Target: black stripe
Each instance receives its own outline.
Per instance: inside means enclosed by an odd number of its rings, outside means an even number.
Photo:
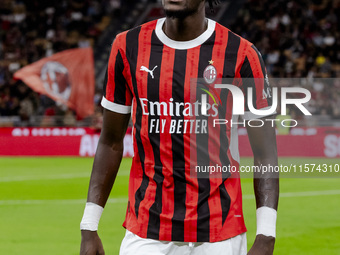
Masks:
[[[106,99],[106,92],[108,80],[108,65],[107,63],[106,70],[105,76],[104,80],[103,85],[103,94]],[[112,50],[112,46],[111,44],[110,53],[109,51],[107,62],[108,64],[110,59],[110,58]]]
[[[234,78],[235,76],[235,71],[237,62],[238,52],[240,45],[240,37],[234,34],[233,32],[229,31],[228,34],[228,41],[226,50],[225,55],[225,61],[223,73],[223,78]]]
[[[220,198],[222,214],[222,224],[224,224],[230,209],[230,201],[231,203],[230,197],[226,189],[224,184],[226,180],[232,175],[228,172],[222,172],[222,182],[220,186],[219,185],[220,194]],[[229,147],[229,143],[227,135],[226,126],[227,125],[220,125],[220,152],[219,156],[221,163],[222,167],[223,166],[229,167],[230,163],[227,152]],[[219,110],[219,118],[222,119],[226,119],[227,99],[229,92],[229,90],[223,89],[222,88],[220,97],[222,102],[222,106]]]
[[[108,65],[109,63],[112,50],[112,45],[111,46],[110,51],[108,55],[106,69],[104,81],[103,88],[103,94],[106,99],[106,92],[107,82],[109,77],[108,70],[109,69]],[[112,44],[115,42],[113,40],[113,43]],[[116,38],[115,39],[116,41]]]
[[[225,60],[224,64],[223,77],[231,79],[223,83],[229,84],[233,84],[233,80],[235,76],[235,72],[240,44],[240,38],[233,33],[229,31],[228,36],[228,40],[225,53]],[[222,172],[222,182],[220,186],[219,186],[222,215],[222,225],[227,218],[230,208],[231,200],[225,186],[225,181],[230,177],[230,173],[226,172]],[[220,125],[220,159],[222,166],[230,166],[230,161],[227,152],[229,148],[229,142],[226,131],[226,125]],[[222,88],[220,98],[221,96],[222,105],[219,111],[219,119],[226,119],[227,103],[228,105],[227,99],[230,91]]]
[[[156,189],[155,200],[149,211],[149,219],[147,233],[147,238],[155,239],[159,239],[160,219],[160,215],[162,211],[162,188],[164,177],[163,172],[162,174],[163,167],[160,156],[160,133],[153,132],[149,137],[153,152],[155,165],[154,169],[155,173],[153,179],[156,184]],[[155,34],[155,31],[153,31],[151,41],[151,51],[149,65],[150,70],[154,69],[153,76],[154,74],[154,78],[149,74],[148,78],[147,91],[147,96],[148,100],[155,102],[159,102],[159,82],[161,66],[163,48],[163,44],[157,44],[158,40]],[[159,116],[154,117],[154,121],[160,121]],[[149,115],[149,128],[152,117]],[[150,107],[149,110],[150,113]]]
[[[252,48],[256,53],[258,57],[260,63],[263,76],[265,77],[266,73],[266,71],[265,67],[264,62],[260,53],[257,48],[253,45],[251,46]]]
[[[227,153],[229,146],[229,142],[227,136],[226,129],[227,125],[220,125],[220,151],[219,156],[222,166],[227,166],[227,168],[230,164],[230,162],[228,158]],[[219,119],[226,119],[227,101],[227,99],[229,94],[229,90],[225,89],[221,89],[220,97],[221,99],[222,105],[219,105],[218,111],[219,115]],[[225,178],[229,177],[230,173],[225,173],[223,172],[221,177]],[[225,83],[228,84],[232,84],[230,83]]]
[[[256,94],[256,87],[253,74],[250,63],[247,56],[246,56],[243,64],[240,71],[241,76],[242,80],[242,86],[244,94],[245,100],[245,111],[249,111],[248,102],[247,104],[248,92],[248,87],[252,87],[253,91],[252,99],[254,108],[257,109],[256,102],[257,97]]]
[[[264,79],[264,90],[267,92],[270,87],[268,79],[267,70],[266,72],[265,64],[261,55],[257,48],[253,45],[252,46],[253,50],[256,52],[260,63],[262,72]],[[270,98],[268,95],[267,100],[268,106],[271,106],[272,104],[272,95]]]
[[[209,208],[208,199],[210,195],[210,186],[209,173],[207,173],[207,176],[199,176],[205,178],[198,178],[199,191],[198,192],[197,215],[197,242],[209,242],[210,238],[210,212]],[[201,46],[199,60],[198,77],[202,79],[205,68],[209,65],[209,61],[212,60],[212,55],[213,49],[215,42],[215,38],[216,34],[215,33]],[[197,162],[198,166],[209,166],[210,164],[209,153],[208,148],[209,134],[196,134],[197,154]],[[208,116],[200,116],[196,119],[207,120],[208,122]],[[197,95],[199,102],[201,99],[200,92],[198,88],[197,91],[198,91]]]
[[[186,207],[185,203],[186,197],[186,186],[185,171],[184,148],[184,141],[183,134],[178,134],[175,133],[171,134],[172,144],[173,166],[174,192],[174,214],[172,220],[172,241],[184,241],[184,222],[186,211]],[[187,54],[187,50],[176,50],[175,55],[173,73],[172,96],[174,104],[184,102],[184,88]],[[177,124],[179,120],[184,120],[184,117],[181,113],[180,116],[173,116],[172,119],[176,121]],[[180,106],[181,112],[182,112],[185,106]]]
[[[126,81],[123,75],[124,65],[122,57],[120,52],[118,49],[118,52],[116,56],[115,64],[115,68],[114,73],[115,71],[115,76],[114,83],[115,81],[114,96],[114,103],[125,105],[126,101]]]
[[[137,85],[136,78],[136,73],[138,54],[139,38],[139,34],[141,30],[141,27],[138,27],[129,31],[126,36],[126,54],[128,61],[130,65],[130,69],[133,87],[137,105],[136,106],[136,114],[135,131],[136,129],[135,136],[137,146],[143,172],[143,178],[140,186],[135,194],[135,210],[136,216],[138,219],[139,206],[141,202],[145,196],[145,192],[147,188],[149,183],[149,179],[145,173],[145,168],[144,163],[145,157],[145,153],[141,139],[140,133],[141,129],[142,119],[142,109],[140,104]]]

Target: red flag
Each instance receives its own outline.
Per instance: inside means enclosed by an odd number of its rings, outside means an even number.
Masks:
[[[94,113],[94,90],[95,86],[94,75],[94,67],[93,52],[91,48],[81,48],[77,49],[72,49],[63,51],[46,58],[44,58],[19,70],[14,74],[14,78],[21,80],[35,91],[39,93],[44,94],[56,101],[62,103],[75,110],[80,117],[83,118]]]

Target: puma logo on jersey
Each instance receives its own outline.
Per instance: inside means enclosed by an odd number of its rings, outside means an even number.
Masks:
[[[150,74],[153,80],[154,78],[153,71],[154,73],[154,71],[158,66],[157,65],[151,70],[150,70],[146,67],[145,66],[141,66],[140,71],[145,71],[149,73],[150,73]]]

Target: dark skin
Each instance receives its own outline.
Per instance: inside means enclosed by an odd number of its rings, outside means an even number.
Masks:
[[[273,128],[271,122],[265,122],[265,124],[262,128],[251,127],[247,127],[248,136],[254,156],[254,165],[257,166],[266,165],[277,166],[277,152],[275,128]],[[263,174],[259,173],[254,173],[254,187],[256,202],[256,207],[259,208],[263,206],[266,206],[277,210],[279,195],[279,173],[268,173]],[[247,255],[269,255],[273,254],[275,238],[262,235],[257,235],[253,245]],[[271,119],[271,116],[266,118]]]
[[[104,207],[106,203],[116,177],[123,154],[123,139],[127,129],[130,117],[130,114],[118,114],[104,109],[103,120],[103,126],[98,144],[98,146],[95,157],[90,182],[87,201],[92,202],[101,206]],[[96,231],[92,231],[82,230],[81,233],[82,238],[80,252],[81,255],[101,255],[105,254],[102,243]]]
[[[196,38],[202,34],[207,28],[207,23],[205,17],[205,1],[199,0],[184,0],[177,2],[170,0],[164,0],[162,1],[165,11],[173,11],[173,12],[186,10],[189,12],[192,10],[196,10],[192,14],[184,18],[167,18],[164,25],[163,29],[166,35],[173,40],[178,41],[188,41]]]
[[[93,166],[87,200],[104,207],[110,193],[116,177],[122,157],[123,151],[123,140],[128,124],[130,118],[130,114],[118,114],[104,109],[103,125]],[[190,16],[178,18],[174,17],[166,19],[163,29],[166,35],[173,40],[180,41],[186,41],[194,39],[203,33],[207,28],[207,23],[205,17],[205,0],[163,0],[164,9],[170,11],[181,11],[189,10]],[[254,165],[266,164],[277,165],[276,140],[275,131],[270,122],[265,122],[266,124],[261,128],[247,128],[249,138],[254,154]],[[276,209],[278,204],[279,184],[277,176],[270,174],[259,176],[254,174],[254,185],[257,208],[267,206]],[[102,243],[96,231],[81,230],[82,237],[80,255],[101,255],[105,254]],[[248,255],[269,255],[273,254],[275,238],[258,235]]]

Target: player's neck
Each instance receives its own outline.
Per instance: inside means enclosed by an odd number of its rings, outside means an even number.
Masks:
[[[207,28],[207,21],[205,17],[205,12],[201,13],[196,13],[187,17],[183,19],[175,18],[166,18],[163,28],[164,33],[171,39],[177,41],[187,41],[192,40],[204,33]]]

